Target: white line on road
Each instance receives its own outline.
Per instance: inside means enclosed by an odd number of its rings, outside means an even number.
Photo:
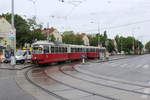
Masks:
[[[149,65],[147,64],[142,67],[146,69],[149,68]]]

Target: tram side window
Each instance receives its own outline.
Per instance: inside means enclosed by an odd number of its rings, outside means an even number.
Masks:
[[[78,48],[78,52],[81,52],[81,48]]]
[[[73,48],[71,48],[71,53],[73,53]]]
[[[65,53],[67,52],[67,48],[66,47],[62,47],[62,52]]]
[[[51,47],[51,53],[54,53],[54,47]]]
[[[79,51],[80,53],[84,51],[83,50],[82,48],[79,48]]]
[[[62,47],[58,47],[58,53],[61,53],[62,51]]]
[[[78,52],[78,48],[74,48],[74,53],[77,53]]]
[[[95,49],[93,47],[93,52],[95,52]]]
[[[87,47],[86,52],[90,52],[90,49],[88,48]]]
[[[86,52],[88,52],[88,48],[87,47]]]
[[[82,49],[85,54],[86,50],[85,47],[84,49],[83,47]]]
[[[49,53],[49,47],[48,46],[44,46],[44,53]]]
[[[58,47],[55,47],[55,53],[58,53],[59,52]]]
[[[75,53],[77,50],[76,49],[78,48],[71,48],[71,53]]]
[[[64,53],[67,53],[67,49],[68,48],[64,47]]]
[[[66,52],[64,51],[64,47],[61,47],[61,53],[62,53]]]
[[[96,49],[92,48],[92,52],[95,52],[95,50]]]
[[[92,48],[90,48],[90,52],[92,52]]]
[[[86,52],[85,48],[82,48],[82,52],[85,53]]]

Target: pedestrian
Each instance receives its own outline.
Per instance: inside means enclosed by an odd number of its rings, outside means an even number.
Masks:
[[[26,50],[23,56],[25,57],[24,62],[24,67],[27,63],[27,52]]]
[[[109,53],[107,51],[105,57],[106,57],[106,61],[110,60],[109,59]]]

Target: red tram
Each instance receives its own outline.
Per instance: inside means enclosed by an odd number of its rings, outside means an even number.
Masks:
[[[33,51],[32,58],[32,63],[43,64],[48,63],[59,62],[69,60],[75,60],[82,59],[82,57],[93,58],[99,58],[101,54],[105,52],[105,49],[103,48],[90,46],[76,45],[60,44],[56,44],[45,41],[39,41],[35,43],[32,46]]]

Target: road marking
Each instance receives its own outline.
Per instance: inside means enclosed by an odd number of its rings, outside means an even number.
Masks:
[[[144,69],[149,68],[149,65],[148,64],[144,65],[143,68],[146,68]]]
[[[138,65],[134,68],[138,68],[142,66],[141,63],[140,65]]]
[[[129,64],[122,64],[124,65],[120,65],[120,67],[124,68],[125,67]]]
[[[144,93],[148,93],[146,94],[150,93],[150,88],[146,88],[145,90],[144,88]],[[141,97],[146,99],[147,97],[148,99],[148,95],[142,95]]]

